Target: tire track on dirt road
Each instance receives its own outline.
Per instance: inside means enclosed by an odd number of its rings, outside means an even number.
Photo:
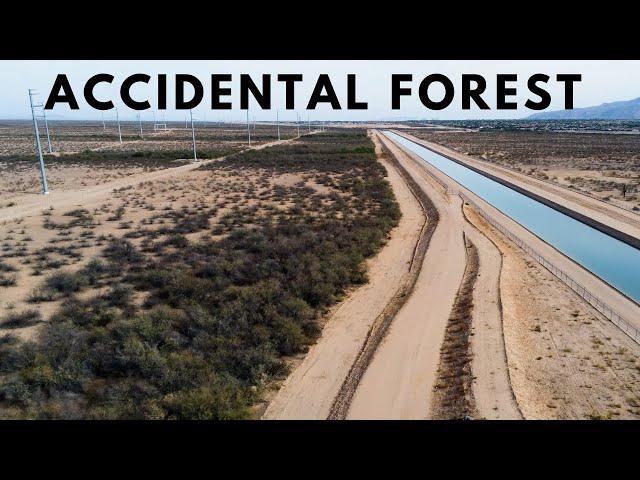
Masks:
[[[425,215],[426,221],[421,230],[411,261],[408,277],[405,284],[401,287],[374,322],[359,353],[333,402],[330,412],[327,418],[331,420],[345,419],[348,413],[351,402],[362,377],[367,369],[395,316],[412,293],[421,270],[428,247],[439,220],[439,213],[430,199],[387,147],[382,143],[385,153],[406,183]]]
[[[386,137],[382,136],[386,145],[435,206],[439,216],[439,221],[431,238],[423,261],[423,265],[412,293],[397,313],[358,384],[345,417],[349,419],[420,419],[429,418],[431,399],[438,364],[440,348],[455,296],[459,288],[465,267],[461,223],[455,214],[459,207],[459,199],[447,195],[442,188],[428,173],[420,161]]]
[[[479,256],[479,273],[473,293],[474,308],[472,318],[472,337],[470,342],[472,355],[473,391],[477,416],[484,419],[523,419],[522,413],[512,386],[504,334],[501,283],[503,264],[503,253],[495,242],[487,236],[470,220],[467,210],[477,216],[472,206],[463,204],[461,209],[465,222],[465,235],[476,245]]]

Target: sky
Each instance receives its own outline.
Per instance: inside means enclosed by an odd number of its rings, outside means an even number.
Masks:
[[[241,73],[250,74],[256,83],[260,85],[260,74],[272,73],[272,110],[261,110],[254,101],[250,107],[250,115],[257,121],[275,121],[277,108],[281,121],[293,121],[298,113],[305,121],[308,115],[312,121],[330,121],[397,120],[418,119],[422,120],[523,118],[534,112],[524,107],[526,99],[539,100],[526,87],[527,78],[534,73],[544,73],[552,77],[546,88],[552,96],[551,110],[563,109],[565,88],[554,80],[558,73],[581,73],[582,81],[575,86],[574,107],[585,107],[613,101],[633,99],[640,96],[640,61],[440,61],[247,61],[0,61],[0,118],[29,119],[30,111],[27,89],[32,88],[40,92],[42,101],[46,100],[57,74],[66,73],[80,106],[80,111],[72,111],[65,105],[58,105],[46,115],[52,120],[79,120],[100,119],[102,114],[85,103],[82,92],[86,79],[97,73],[110,73],[116,77],[112,85],[102,84],[96,88],[96,97],[102,100],[112,99],[117,106],[121,120],[135,120],[137,112],[126,107],[119,98],[119,85],[129,74],[145,73],[153,77],[149,85],[137,84],[132,90],[133,98],[140,101],[149,99],[154,111],[157,97],[155,78],[159,73],[168,74],[168,109],[164,115],[166,119],[184,121],[186,113],[173,108],[174,91],[172,77],[177,73],[188,73],[197,76],[204,85],[205,96],[202,105],[193,110],[194,119],[213,121],[244,121],[247,113],[239,108],[239,77]],[[453,103],[446,110],[432,111],[422,105],[418,96],[418,87],[421,79],[432,73],[445,74],[453,81],[456,91]],[[464,73],[480,73],[487,79],[487,91],[483,96],[492,109],[483,111],[475,107],[466,111],[461,109],[460,76]],[[209,78],[212,73],[229,73],[234,77],[231,83],[233,110],[215,111],[210,109]],[[320,73],[328,73],[343,108],[337,111],[321,103],[316,110],[307,112],[306,105],[317,78]],[[518,110],[503,111],[495,108],[497,73],[516,73],[518,94],[514,98],[519,104]],[[391,110],[391,77],[393,73],[413,73],[413,96],[403,98],[400,110]],[[284,107],[285,95],[284,85],[275,81],[278,73],[301,73],[304,81],[296,88],[296,111],[286,111]],[[368,102],[368,110],[346,110],[347,74],[357,74],[357,100]],[[444,94],[435,84],[430,92],[436,101]],[[115,110],[104,112],[105,121],[115,120]],[[153,120],[152,110],[141,112],[142,120]]]

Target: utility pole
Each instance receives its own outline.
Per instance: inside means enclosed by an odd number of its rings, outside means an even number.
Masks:
[[[296,118],[297,132],[297,136],[300,137],[300,130],[299,115],[300,114],[296,113]]]
[[[116,108],[116,114],[118,127],[119,139],[120,143],[122,143],[121,129],[119,119],[119,115],[117,107]]]
[[[104,119],[104,112],[101,112],[103,128],[103,131],[106,131],[106,125]]]
[[[34,125],[34,129],[36,140],[36,147],[40,166],[41,174],[41,178],[43,193],[45,195],[49,194],[48,186],[45,167],[43,159],[39,135],[38,127],[34,108],[33,97],[34,92],[32,89],[28,89],[29,95],[33,121]]]
[[[48,124],[46,117],[46,112],[44,108],[43,109],[43,117],[45,125],[46,134],[47,136],[48,148],[49,154],[53,154],[52,148],[49,131]]]
[[[308,112],[308,129],[309,133],[311,132],[310,123],[310,117]]]
[[[251,135],[249,117],[249,111],[247,107],[247,125],[248,139],[248,143],[250,147],[251,145]]]
[[[280,141],[280,133],[279,118],[279,114],[278,110],[276,110],[276,114],[277,130],[278,141]]]
[[[193,147],[194,161],[197,161],[196,142],[195,139],[195,133],[193,119],[192,110],[190,110],[191,125],[192,135]]]
[[[140,138],[143,139],[143,132],[141,120],[141,116],[139,112],[138,114],[138,118],[139,128]]]

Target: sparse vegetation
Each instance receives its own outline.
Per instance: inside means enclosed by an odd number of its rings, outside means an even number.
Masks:
[[[0,322],[0,329],[11,329],[28,327],[41,321],[42,317],[39,311],[34,309],[32,309],[19,312],[12,312],[5,317]]]
[[[497,164],[543,180],[550,181],[613,203],[624,201],[627,208],[636,211],[640,205],[640,135],[593,133],[588,130],[600,130],[598,124],[602,123],[602,131],[638,129],[637,122],[591,122],[536,122],[501,121],[497,122],[463,122],[459,125],[469,129],[474,123],[480,131],[411,131],[417,136],[489,162]],[[586,133],[567,133],[563,131],[573,129]]]
[[[0,347],[0,359],[9,358],[0,377],[0,407],[26,418],[108,418],[215,419],[248,417],[270,379],[286,373],[285,356],[304,351],[319,333],[318,318],[353,285],[367,281],[363,261],[378,250],[399,219],[400,211],[364,130],[310,136],[294,144],[241,153],[205,166],[199,174],[218,179],[230,178],[214,202],[197,201],[180,208],[161,208],[116,236],[103,237],[102,259],[93,259],[80,269],[50,273],[31,294],[32,302],[59,300],[61,304],[32,341],[9,340]],[[125,207],[118,222],[125,221],[130,207],[145,208],[132,190],[115,193]],[[279,183],[278,179],[293,172],[300,176],[297,182]],[[66,212],[74,220],[95,214],[87,211]],[[185,194],[168,186],[169,201]],[[70,226],[75,237],[87,224]],[[113,215],[113,206],[102,213]]]

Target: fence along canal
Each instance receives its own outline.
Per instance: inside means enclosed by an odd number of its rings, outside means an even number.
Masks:
[[[636,328],[632,323],[608,304],[589,290],[565,271],[554,264],[488,213],[478,203],[462,192],[457,192],[449,185],[435,175],[427,168],[427,173],[449,194],[457,194],[467,203],[473,206],[484,219],[564,283],[588,303],[618,327],[634,341],[640,344],[640,329]],[[405,140],[401,144],[407,147],[406,142],[415,143],[391,132],[385,132],[390,138]],[[416,152],[410,149],[427,163],[434,168],[439,168],[432,164]],[[457,183],[459,183],[456,179],[451,177],[447,172],[442,172]]]

